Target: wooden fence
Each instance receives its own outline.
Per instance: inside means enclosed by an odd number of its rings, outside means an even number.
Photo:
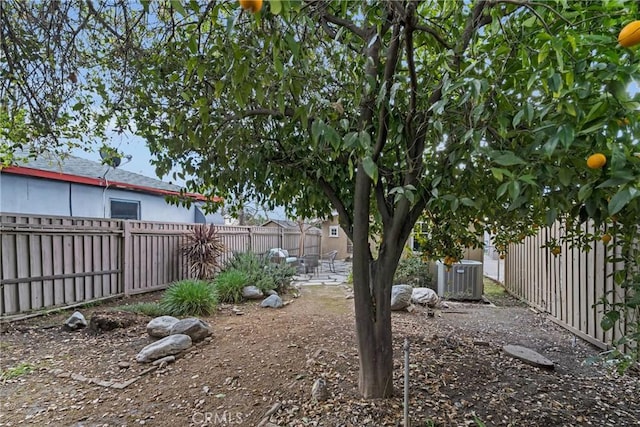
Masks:
[[[184,237],[196,224],[185,224],[70,217],[48,217],[28,215],[0,214],[0,318],[9,318],[29,312],[66,307],[117,296],[148,292],[164,288],[172,282],[189,277],[188,265],[178,250]],[[260,254],[276,246],[288,250],[296,257],[301,247],[305,253],[320,253],[320,231],[310,230],[303,235],[297,230],[268,227],[247,227],[215,226],[226,249],[221,262],[226,262],[236,252],[252,251]]]
[[[588,253],[572,247],[566,243],[560,243],[561,253],[557,256],[553,255],[550,249],[541,247],[554,238],[559,239],[563,233],[561,226],[557,224],[552,227],[542,229],[537,236],[525,238],[524,243],[511,245],[505,261],[505,287],[512,293],[528,302],[532,306],[548,314],[558,323],[566,327],[577,335],[603,348],[622,336],[625,327],[624,322],[617,328],[606,331],[600,326],[603,315],[603,306],[596,303],[605,295],[609,301],[621,301],[624,297],[623,290],[616,286],[613,279],[613,273],[624,268],[624,265],[608,263],[606,258],[615,247],[614,241],[606,245],[599,241],[594,243]],[[591,225],[583,225],[584,233],[592,233],[596,232]]]

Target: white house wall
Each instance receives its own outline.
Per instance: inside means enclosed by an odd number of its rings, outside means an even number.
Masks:
[[[104,188],[66,182],[49,180],[25,176],[0,173],[0,211],[5,212],[29,214],[86,217],[110,217],[110,199],[115,199],[140,202],[140,219],[148,221],[176,222],[195,223],[195,205],[189,208],[171,205],[166,202],[164,196],[148,194],[139,192],[108,188]],[[219,223],[223,222],[220,215]]]

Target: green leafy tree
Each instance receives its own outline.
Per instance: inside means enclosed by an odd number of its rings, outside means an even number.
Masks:
[[[156,156],[160,175],[179,165],[190,189],[235,200],[254,199],[270,208],[281,204],[300,217],[324,217],[337,210],[341,226],[353,242],[353,272],[357,336],[360,361],[359,387],[364,397],[387,397],[393,393],[390,288],[404,245],[415,223],[425,212],[436,227],[452,223],[502,229],[516,235],[537,221],[551,222],[564,215],[603,224],[616,215],[616,223],[630,231],[640,215],[640,160],[638,156],[638,95],[630,95],[629,84],[640,75],[635,50],[617,47],[617,32],[638,13],[638,2],[585,2],[508,0],[444,1],[271,1],[257,15],[240,10],[235,2],[115,2],[110,8],[93,7],[91,32],[85,37],[99,47],[112,41],[119,47],[108,60],[95,61],[113,80],[89,87],[99,96],[101,108],[120,123],[133,123]],[[610,160],[604,169],[589,170],[584,159],[595,152],[605,153]],[[374,229],[381,237],[375,249],[368,244]]]

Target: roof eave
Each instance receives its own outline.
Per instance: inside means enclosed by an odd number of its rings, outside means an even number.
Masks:
[[[73,183],[107,188],[116,188],[125,190],[134,191],[157,195],[186,197],[197,201],[201,201],[205,202],[209,201],[207,197],[201,194],[193,193],[183,193],[176,191],[162,189],[115,181],[108,181],[103,178],[97,178],[75,175],[59,172],[55,172],[19,166],[9,166],[1,169],[1,173],[7,173],[32,177]],[[211,201],[221,203],[222,199],[214,196]]]

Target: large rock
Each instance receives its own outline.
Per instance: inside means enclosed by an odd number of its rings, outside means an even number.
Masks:
[[[258,288],[256,286],[250,285],[252,286],[245,286],[242,290],[242,294],[243,298],[248,299],[262,299],[264,296],[263,292]]]
[[[140,351],[136,357],[136,361],[140,363],[148,363],[166,356],[175,355],[191,347],[192,341],[188,335],[182,334],[177,334],[173,335],[170,335],[146,346]]]
[[[277,295],[271,295],[261,302],[261,307],[281,308],[283,306],[283,302],[281,298]]]
[[[437,293],[433,290],[429,288],[422,287],[413,288],[411,301],[415,304],[419,304],[426,305],[430,307],[434,307],[438,304],[439,300]]]
[[[391,310],[397,311],[406,309],[411,303],[412,296],[412,292],[413,288],[409,285],[402,284],[400,285],[393,285],[391,293]]]
[[[84,316],[78,311],[76,311],[65,321],[63,326],[65,330],[70,331],[74,331],[83,328],[87,327],[87,322]]]
[[[180,320],[172,316],[161,316],[153,319],[147,324],[147,332],[150,336],[158,338],[163,338],[171,334],[171,328]]]
[[[192,340],[194,342],[200,341],[207,337],[210,333],[209,327],[206,323],[201,320],[197,318],[186,318],[179,321],[172,326],[170,333],[171,335],[180,334],[184,334],[189,336]]]

